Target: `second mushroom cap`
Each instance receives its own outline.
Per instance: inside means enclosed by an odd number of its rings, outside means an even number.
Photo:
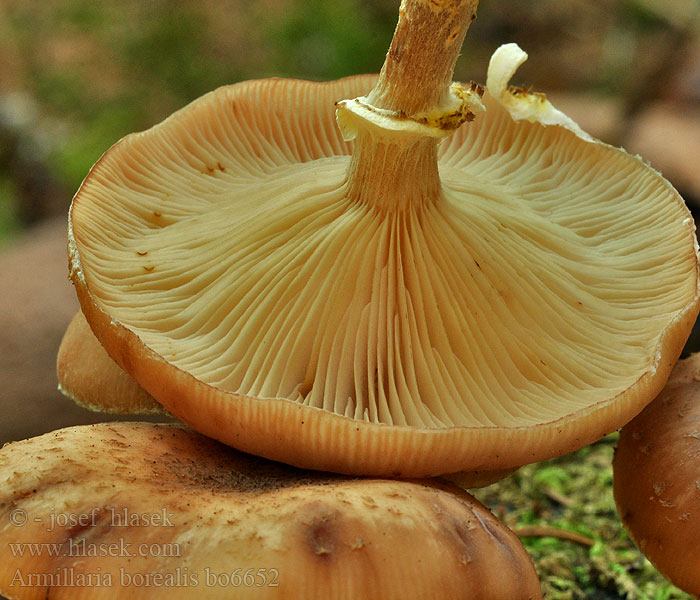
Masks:
[[[119,423],[67,428],[5,446],[0,452],[0,591],[12,600],[44,598],[96,599],[133,598],[137,599],[340,600],[400,600],[409,588],[413,600],[533,600],[542,598],[534,566],[518,538],[473,497],[452,485],[437,481],[400,481],[343,477],[299,470],[240,453],[180,425]]]

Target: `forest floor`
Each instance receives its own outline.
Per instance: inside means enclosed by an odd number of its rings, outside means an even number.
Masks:
[[[636,548],[623,527],[616,509],[612,489],[612,460],[619,433],[613,433],[596,443],[567,456],[525,466],[500,482],[471,492],[518,534],[532,557],[539,575],[546,600],[671,600],[692,598],[666,581]]]

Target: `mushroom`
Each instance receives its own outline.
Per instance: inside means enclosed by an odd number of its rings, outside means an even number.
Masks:
[[[57,363],[57,374],[60,390],[77,404],[89,410],[117,414],[167,414],[161,405],[157,402],[112,360],[92,333],[82,313],[78,312],[71,321],[59,348]],[[504,478],[516,470],[516,468],[499,470],[469,471],[448,474],[445,478],[465,489],[485,487]]]
[[[9,598],[115,598],[120,593],[132,598],[249,598],[390,600],[409,597],[417,599],[534,599],[542,597],[533,564],[517,537],[474,498],[452,485],[437,481],[402,481],[352,478],[300,470],[241,453],[177,424],[116,423],[68,428],[5,446],[0,453],[0,591]]]
[[[695,597],[700,597],[700,455],[700,353],[696,353],[678,363],[662,393],[638,416],[622,428],[613,463],[615,501],[623,523],[637,546],[664,576],[677,586]]]
[[[165,412],[162,406],[156,401],[113,361],[92,333],[82,313],[78,312],[71,321],[62,339],[57,356],[57,375],[60,391],[79,405],[90,410],[122,414],[161,414]]]
[[[245,451],[307,468],[353,474],[423,477],[468,470],[504,470],[572,451],[622,426],[661,390],[698,313],[698,268],[693,220],[676,190],[642,160],[590,138],[542,96],[507,84],[526,55],[514,45],[503,46],[492,58],[486,86],[451,84],[453,66],[477,2],[404,0],[393,42],[379,77],[359,76],[328,83],[273,79],[245,82],[219,89],[190,104],[150,130],[123,138],[97,162],[76,194],[69,214],[70,271],[85,318],[111,357],[171,413],[203,433]]]

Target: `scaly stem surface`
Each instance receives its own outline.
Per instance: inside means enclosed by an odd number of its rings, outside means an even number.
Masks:
[[[404,0],[399,11],[399,20],[377,84],[367,97],[368,102],[375,108],[389,110],[408,117],[439,111],[449,91],[455,66],[467,29],[475,17],[478,0]],[[438,200],[440,188],[437,161],[437,139],[429,137],[400,138],[394,135],[384,135],[379,127],[358,131],[348,178],[348,189],[352,198],[363,203],[368,203],[382,210],[394,210]]]
[[[476,16],[477,0],[403,0],[400,10],[398,23],[378,81],[368,99],[375,107],[404,112],[409,115],[426,112],[438,105],[451,84],[455,65],[467,30]]]

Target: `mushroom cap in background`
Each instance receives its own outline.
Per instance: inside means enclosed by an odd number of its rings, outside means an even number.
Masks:
[[[662,393],[638,416],[622,428],[613,463],[615,501],[623,523],[636,545],[665,577],[677,586],[695,597],[700,597],[700,453],[700,353],[696,353],[678,363]]]
[[[167,414],[162,405],[157,402],[122,369],[110,357],[92,332],[83,314],[79,311],[72,319],[61,341],[57,358],[57,377],[60,391],[77,404],[89,410],[115,414]]]
[[[9,598],[115,598],[119,592],[130,598],[252,598],[386,600],[402,598],[429,599],[533,599],[542,597],[532,561],[515,535],[469,494],[445,482],[360,479],[304,471],[243,454],[178,424],[117,423],[69,428],[6,446],[0,452],[0,479],[6,483],[0,492],[0,591]],[[31,544],[57,550],[19,556],[11,550]]]
[[[348,198],[346,181],[351,149],[336,127],[334,102],[368,92],[375,78],[362,76],[325,84],[286,80],[249,81],[211,92],[148,131],[126,137],[105,154],[91,171],[73,201],[69,229],[71,273],[87,321],[111,357],[166,409],[201,432],[247,452],[308,468],[355,474],[424,477],[466,470],[502,470],[573,451],[622,426],[660,391],[688,336],[698,311],[698,270],[693,220],[673,187],[638,158],[586,137],[557,120],[546,126],[528,112],[521,121],[486,93],[486,110],[439,146],[441,202],[392,213]],[[502,93],[538,106],[541,96],[508,89]]]

